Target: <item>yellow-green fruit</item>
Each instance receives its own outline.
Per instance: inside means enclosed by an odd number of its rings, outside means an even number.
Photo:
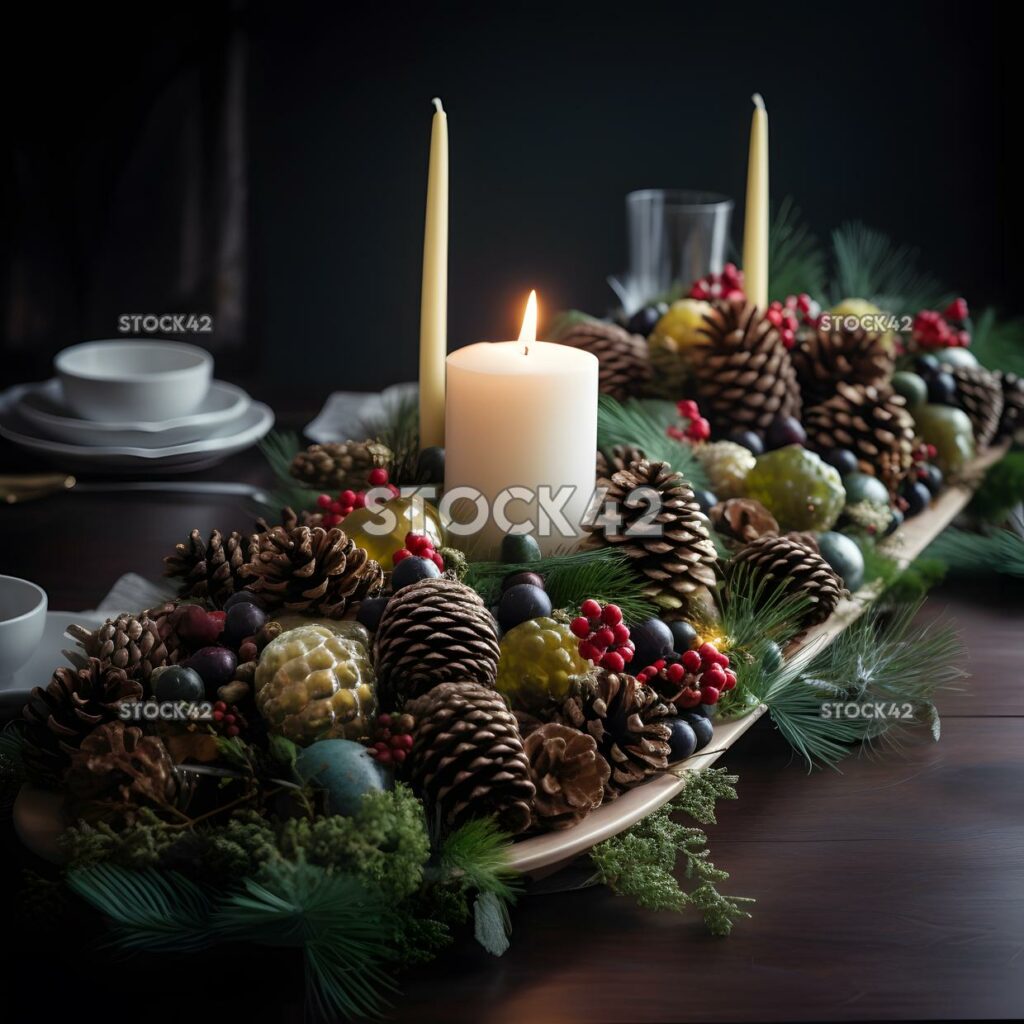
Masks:
[[[647,389],[650,393],[675,400],[684,392],[689,372],[688,360],[690,349],[707,342],[707,338],[699,332],[705,324],[704,317],[713,310],[709,303],[692,299],[683,299],[674,303],[658,321],[648,340],[648,351],[653,373]]]
[[[589,671],[590,665],[578,652],[579,641],[571,632],[567,624],[548,617],[540,617],[521,623],[507,632],[500,642],[500,655],[496,688],[509,699],[513,707],[522,710],[536,710],[552,699],[560,700],[566,696],[574,682]]]
[[[761,502],[775,517],[783,531],[829,530],[836,521],[845,504],[845,492],[839,472],[813,452],[794,444],[760,455],[746,479],[746,496]]]
[[[852,316],[865,321],[863,325],[868,331],[879,332],[880,318],[886,319],[887,315],[881,308],[864,298],[850,297],[842,300],[830,310],[834,318],[841,318],[847,316]],[[896,335],[892,330],[882,333],[881,341],[890,355],[895,351]]]
[[[709,302],[687,298],[675,301],[656,324],[653,335],[672,338],[681,349],[707,343],[707,337],[700,332],[706,326],[704,317],[713,311]]]
[[[925,442],[933,445],[937,448],[936,463],[946,476],[954,476],[962,470],[966,462],[974,458],[976,451],[973,427],[970,419],[963,410],[949,406],[934,404],[926,404],[911,410],[917,431]]]
[[[323,738],[359,739],[367,736],[376,705],[373,672],[366,645],[359,640],[339,635],[335,629],[319,625],[306,625],[282,633],[263,650],[256,670],[254,682],[256,706],[269,728],[303,746]]]
[[[756,458],[750,450],[739,444],[727,441],[700,444],[694,448],[694,454],[707,475],[710,490],[721,500],[743,496],[745,492],[746,478],[756,463]]]
[[[388,571],[393,565],[393,554],[404,547],[404,538],[410,531],[429,536],[436,550],[444,544],[442,521],[437,509],[417,494],[407,498],[396,498],[385,503],[374,512],[366,508],[353,510],[341,523],[341,528],[358,546],[365,549],[369,555]]]

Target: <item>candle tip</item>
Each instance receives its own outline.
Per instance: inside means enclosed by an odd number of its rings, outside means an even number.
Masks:
[[[760,93],[755,93],[752,97],[752,102],[754,103],[755,107],[762,111],[765,110],[765,104],[763,98]]]
[[[528,354],[529,345],[536,340],[537,320],[537,300],[535,290],[531,290],[524,316],[521,332],[518,340],[524,345],[524,355]]]
[[[431,101],[437,113],[445,113],[440,98],[434,97]]]

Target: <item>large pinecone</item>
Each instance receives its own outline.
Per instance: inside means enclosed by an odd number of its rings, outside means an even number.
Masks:
[[[296,526],[290,529],[279,526],[252,536],[252,558],[240,572],[251,590],[261,596],[270,608],[317,614],[340,619],[351,604],[381,592],[384,580],[383,569],[338,528]]]
[[[599,752],[609,764],[611,772],[605,787],[605,800],[613,799],[623,790],[666,768],[668,764],[670,729],[668,722],[677,713],[673,704],[663,702],[655,692],[630,675],[598,669],[593,678],[584,681],[563,703],[554,720],[586,733],[594,738]]]
[[[76,624],[69,626],[66,633],[75,639],[87,658],[97,658],[104,667],[110,666],[124,670],[130,678],[147,683],[153,670],[169,664],[172,658],[161,635],[158,623],[143,612],[138,615],[124,614],[109,620],[93,631]],[[84,659],[75,652],[64,652],[73,663],[79,664]]]
[[[479,596],[472,588],[453,580],[442,577],[423,580],[400,589],[387,603],[375,636],[374,656],[379,700],[384,710],[390,710],[444,682],[470,680],[492,689],[496,681],[499,649],[494,620]]]
[[[763,434],[777,416],[800,416],[801,404],[800,390],[794,367],[777,329],[755,309],[738,302],[721,302],[706,318],[706,325],[702,331],[709,343],[690,349],[692,375],[703,414],[709,419],[715,432],[723,434],[747,428]]]
[[[447,828],[456,828],[470,818],[494,816],[500,828],[514,835],[529,827],[535,790],[516,720],[497,692],[476,682],[455,681],[439,684],[407,705],[407,711],[414,717],[413,744],[408,763],[412,782],[436,811]]]
[[[966,412],[973,426],[976,443],[979,448],[987,447],[997,435],[1002,418],[1004,403],[1003,381],[998,375],[980,366],[955,366],[945,365],[944,369],[953,375],[957,386],[957,404]]]
[[[314,444],[295,455],[290,468],[292,476],[313,488],[337,492],[345,488],[360,490],[366,488],[368,475],[373,468],[387,468],[394,458],[392,451],[384,444],[370,439],[360,442],[350,440],[338,443]]]
[[[610,765],[598,751],[595,739],[588,734],[552,721],[532,730],[524,741],[524,749],[530,764],[531,777],[536,789],[533,819],[539,827],[550,829],[567,828],[579,822],[602,803],[605,787],[610,777]]]
[[[240,577],[240,569],[248,561],[247,542],[237,531],[224,537],[219,530],[214,529],[205,543],[198,529],[193,529],[187,540],[176,545],[174,552],[164,559],[165,569],[164,576],[179,578],[178,597],[208,600],[218,609],[234,593],[244,587],[244,581]]]
[[[856,455],[861,471],[877,476],[894,496],[912,467],[915,441],[914,421],[906,408],[905,399],[888,388],[840,383],[836,387],[836,394],[825,402],[805,411],[804,423],[811,445],[819,452],[824,453],[833,448],[849,449]]]
[[[713,587],[716,582],[716,550],[708,531],[708,524],[688,483],[665,463],[642,460],[600,482],[608,488],[606,501],[618,514],[620,520],[588,526],[591,546],[617,546],[635,561],[636,567],[646,579],[645,594],[663,606],[676,608],[700,587]],[[629,497],[638,487],[656,491],[661,504],[656,510],[652,509],[650,493]]]
[[[998,430],[997,437],[1003,438],[1012,436],[1024,423],[1024,380],[1010,372],[998,371],[998,375],[1001,382],[1003,395],[1003,410]]]
[[[791,358],[797,373],[805,406],[820,404],[835,394],[837,382],[865,385],[881,385],[890,377],[894,366],[893,360],[886,347],[881,334],[860,328],[851,331],[838,324],[832,328],[806,332],[797,347],[791,351]]]
[[[47,688],[36,687],[32,690],[22,713],[26,723],[24,758],[34,783],[44,785],[57,785],[66,770],[71,754],[78,749],[83,739],[99,725],[117,718],[121,702],[140,700],[143,695],[143,687],[137,680],[129,678],[125,672],[91,657],[83,667],[61,667],[55,670]]]
[[[641,448],[632,445],[615,445],[606,456],[603,450],[597,449],[595,463],[596,479],[608,479],[615,473],[627,468],[633,463],[641,461],[647,457]]]
[[[73,818],[131,824],[143,808],[166,810],[175,806],[181,795],[181,788],[171,759],[161,740],[155,736],[146,736],[140,728],[114,720],[101,726],[87,736],[73,755],[66,779],[69,811]]]
[[[557,338],[560,343],[585,350],[596,356],[599,362],[599,391],[620,400],[641,393],[650,381],[651,373],[647,342],[643,336],[631,334],[616,324],[587,320],[573,325]]]
[[[843,591],[842,580],[824,559],[798,537],[769,535],[754,541],[742,548],[727,564],[727,577],[733,581],[740,571],[752,572],[756,581],[766,580],[767,584],[762,593],[767,600],[780,587],[787,593],[805,595],[811,603],[804,615],[802,625],[806,627],[825,621],[833,612]]]

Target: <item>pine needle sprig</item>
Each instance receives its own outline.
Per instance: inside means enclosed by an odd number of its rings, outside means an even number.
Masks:
[[[783,300],[790,295],[805,293],[817,298],[824,294],[826,274],[824,253],[817,239],[803,220],[799,209],[788,195],[773,214],[769,230],[769,295],[771,299]]]
[[[732,571],[722,597],[721,632],[729,638],[730,649],[749,650],[768,641],[784,646],[800,632],[802,620],[812,605],[810,599],[804,594],[788,592],[783,588],[774,586],[762,575],[744,564]]]
[[[399,484],[413,484],[418,482],[418,460],[420,451],[418,395],[406,393],[387,395],[384,400],[384,408],[381,414],[367,418],[362,425],[367,436],[372,437],[389,448],[394,456],[390,469],[391,482]]]
[[[1024,502],[1024,451],[1011,451],[988,469],[970,504],[968,511],[986,524],[998,525],[1004,522],[1013,509]]]
[[[269,493],[267,498],[259,503],[259,513],[271,517],[274,521],[284,507],[290,507],[297,510],[314,508],[319,492],[304,485],[291,475],[292,460],[302,447],[298,435],[293,431],[283,431],[273,430],[258,445],[278,483]]]
[[[508,857],[510,837],[498,828],[492,818],[469,820],[441,841],[438,858],[442,875],[449,878],[458,878],[465,886],[479,893],[491,893],[508,903],[514,902],[519,889],[515,871],[509,866]]]
[[[974,320],[970,350],[982,365],[991,370],[1002,370],[1024,377],[1024,318],[1000,319],[995,308],[988,307]]]
[[[703,489],[708,487],[707,476],[694,454],[691,446],[669,437],[666,432],[670,422],[658,414],[665,406],[631,398],[622,403],[608,395],[600,395],[598,411],[598,448],[608,456],[616,445],[629,445],[639,447],[652,461],[665,461],[676,472],[681,474],[692,487]]]
[[[990,571],[1017,578],[1024,578],[1024,538],[1009,530],[999,529],[989,534],[977,534],[954,528],[949,528],[933,541],[927,550],[927,555],[942,561],[952,570],[968,573],[974,573]]]

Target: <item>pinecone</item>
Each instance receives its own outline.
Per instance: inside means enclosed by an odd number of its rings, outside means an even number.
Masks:
[[[442,577],[423,580],[402,588],[387,603],[375,636],[374,655],[379,700],[385,712],[400,707],[405,701],[423,694],[440,683],[470,680],[490,689],[495,685],[499,652],[494,620],[481,599],[473,589],[456,581]]]
[[[1024,381],[1015,374],[1004,371],[997,372],[1001,382],[1004,402],[997,437],[1002,438],[1011,437],[1024,423]]]
[[[780,529],[777,521],[763,504],[755,499],[741,498],[734,498],[721,502],[711,508],[709,518],[716,531],[726,540],[747,544],[765,535],[777,535]]]
[[[119,705],[126,701],[136,701],[144,695],[142,685],[121,670],[91,657],[82,668],[62,667],[56,669],[46,688],[36,687],[31,692],[22,714],[27,724],[23,756],[34,783],[44,785],[57,785],[68,766],[70,755],[78,749],[83,739],[99,725],[117,718]]]
[[[387,468],[394,458],[392,451],[385,445],[371,439],[360,442],[350,440],[338,443],[314,444],[295,455],[290,467],[291,475],[312,488],[335,492],[345,489],[362,490],[367,486],[369,472],[375,468]]]
[[[323,615],[330,618],[341,618],[351,604],[380,593],[385,578],[382,568],[338,528],[296,526],[290,529],[279,526],[252,536],[252,558],[240,572],[251,590],[263,597],[269,607]]]
[[[499,694],[475,681],[443,682],[409,703],[406,710],[414,717],[413,744],[408,761],[411,780],[450,829],[472,818],[495,816],[499,827],[513,835],[529,827],[535,789],[516,721]]]
[[[756,464],[756,457],[748,448],[731,441],[724,440],[715,442],[707,442],[695,445],[693,450],[697,460],[707,475],[709,487],[715,496],[722,500],[738,497],[744,493],[746,477]]]
[[[804,423],[811,445],[821,454],[833,448],[845,448],[854,452],[861,471],[877,476],[894,496],[911,469],[915,442],[914,422],[906,407],[905,399],[888,388],[847,384],[839,382],[834,397],[805,411]]]
[[[542,725],[529,733],[524,742],[524,749],[530,765],[531,778],[536,788],[533,816],[536,826],[549,829],[563,829],[578,823],[602,803],[605,786],[610,779],[610,766],[597,750],[597,744],[592,736],[558,723],[553,722]]]
[[[573,325],[558,338],[559,343],[582,349],[596,356],[599,362],[599,391],[620,400],[641,393],[652,378],[646,338],[632,334],[616,324],[587,320]]]
[[[130,679],[137,679],[144,684],[149,680],[153,670],[170,664],[172,657],[160,633],[159,624],[143,612],[138,615],[123,614],[114,619],[109,619],[94,631],[76,624],[68,627],[67,634],[77,641],[86,658],[97,658],[105,668],[110,666],[124,670]],[[64,651],[65,655],[76,665],[84,661],[79,653]]]
[[[164,576],[180,578],[178,597],[208,600],[218,609],[237,590],[243,589],[244,583],[238,574],[247,560],[246,543],[240,533],[232,532],[225,539],[218,529],[213,530],[207,542],[203,541],[199,529],[193,529],[187,541],[177,544],[174,553],[164,558],[165,569]]]
[[[838,323],[830,329],[803,332],[799,344],[791,352],[791,358],[800,384],[804,406],[821,404],[834,394],[839,381],[853,384],[881,386],[891,375],[894,365],[881,334],[859,327],[851,331]]]
[[[605,800],[614,799],[621,791],[666,768],[670,752],[668,719],[675,716],[675,707],[670,703],[664,703],[652,689],[625,673],[617,674],[598,668],[594,677],[581,684],[555,714],[553,720],[594,737],[599,752],[609,764],[611,771],[605,786]]]
[[[590,546],[617,546],[636,562],[636,567],[646,578],[645,594],[664,607],[677,607],[700,587],[713,587],[716,582],[716,550],[708,532],[708,525],[688,483],[665,463],[642,460],[600,482],[608,488],[606,500],[621,517],[619,522],[598,523],[588,526]],[[650,496],[629,497],[638,487],[657,491],[661,506],[656,511],[651,507]]]
[[[706,318],[707,323],[702,332],[708,339],[708,344],[691,348],[691,379],[696,388],[701,408],[715,432],[725,434],[735,430],[750,429],[763,434],[777,416],[799,416],[801,408],[800,390],[790,356],[776,328],[753,307],[745,307],[742,302],[720,302]]]
[[[947,364],[942,368],[953,375],[957,385],[957,403],[967,414],[973,426],[976,443],[979,448],[987,447],[996,437],[1000,427],[1004,405],[1003,381],[998,375],[980,366],[952,366]]]
[[[744,565],[751,568],[745,571],[754,573],[755,580],[764,579],[775,585],[764,589],[766,598],[781,586],[788,594],[804,594],[812,603],[803,616],[802,626],[806,627],[825,621],[836,607],[843,589],[842,581],[826,561],[799,538],[764,536],[741,549],[727,564],[727,578],[733,580]]]
[[[73,756],[65,779],[71,818],[132,824],[142,808],[169,809],[177,804],[181,791],[172,760],[159,737],[144,735],[142,729],[116,720],[100,726],[87,736]]]
[[[626,468],[632,463],[641,461],[646,458],[646,454],[638,447],[631,445],[615,445],[607,456],[600,448],[596,454],[596,479],[607,479],[613,474]]]
[[[313,512],[305,510],[296,511],[289,506],[282,508],[280,516],[280,522],[272,524],[262,517],[256,518],[256,533],[260,534],[268,532],[276,526],[280,526],[287,530],[291,530],[298,526],[314,527],[323,525],[323,514],[319,512]]]

